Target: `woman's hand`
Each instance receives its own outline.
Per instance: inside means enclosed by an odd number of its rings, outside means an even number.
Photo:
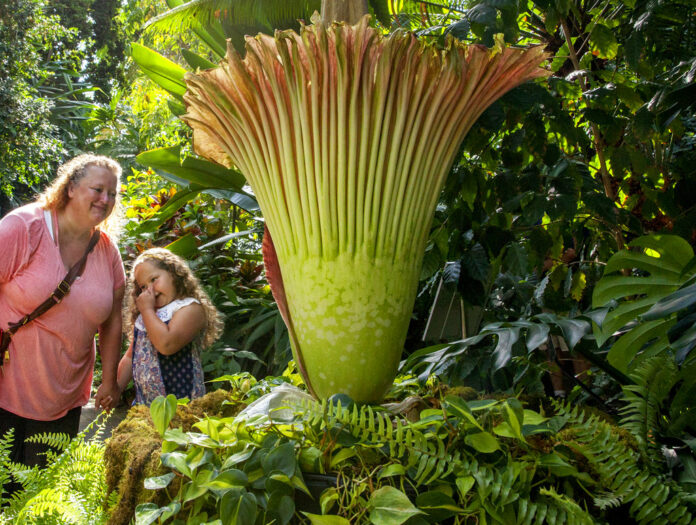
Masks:
[[[149,310],[155,310],[156,299],[153,291],[148,285],[148,288],[143,289],[136,299],[136,305],[139,311],[142,313]]]
[[[107,385],[103,382],[98,389],[95,398],[95,407],[100,408],[108,412],[114,408],[115,408],[119,401],[121,392],[117,385]]]

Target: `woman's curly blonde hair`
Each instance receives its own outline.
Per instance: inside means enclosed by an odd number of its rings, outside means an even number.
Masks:
[[[82,154],[66,162],[58,168],[56,177],[45,191],[38,196],[37,200],[44,209],[60,211],[65,208],[70,199],[69,194],[70,184],[77,182],[85,176],[88,168],[94,166],[106,168],[120,181],[122,171],[120,165],[114,160],[108,157],[91,154]],[[117,191],[114,207],[108,217],[97,226],[106,233],[116,244],[121,233],[122,217],[122,208],[120,196],[120,191]]]
[[[207,347],[219,338],[224,326],[219,313],[184,259],[163,248],[153,248],[145,251],[138,256],[134,262],[131,270],[126,292],[126,302],[124,320],[124,331],[131,339],[134,324],[139,314],[136,302],[140,289],[135,280],[134,273],[138,265],[146,261],[169,273],[172,277],[176,290],[177,298],[193,297],[199,301],[203,307],[206,319],[206,327],[196,340],[200,342],[202,348]]]

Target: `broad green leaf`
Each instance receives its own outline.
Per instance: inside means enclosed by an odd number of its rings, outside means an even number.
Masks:
[[[678,290],[661,299],[656,303],[646,312],[641,317],[643,320],[648,321],[663,318],[686,308],[696,303],[696,284],[693,284]]]
[[[335,469],[342,463],[347,460],[357,455],[357,450],[353,448],[342,448],[335,454],[331,456],[330,468]]]
[[[176,515],[180,511],[181,507],[181,503],[177,501],[172,501],[166,506],[161,508],[162,512],[160,519],[163,523],[167,521],[170,518]]]
[[[150,490],[156,490],[161,489],[167,487],[175,476],[175,473],[169,473],[159,476],[146,478],[144,481],[144,488]]]
[[[503,414],[506,420],[509,424],[514,434],[519,440],[524,441],[524,437],[522,434],[522,427],[524,415],[523,407],[517,399],[510,397],[503,404]]]
[[[156,52],[134,41],[131,45],[131,55],[133,59],[140,67],[145,74],[161,87],[175,96],[181,99],[186,91],[186,85],[184,81],[184,75],[187,71],[175,63]]]
[[[648,310],[655,302],[655,297],[645,297],[629,301],[625,301],[619,304],[619,306],[608,312],[603,321],[600,330],[595,330],[595,336],[597,340],[597,344],[601,346],[610,337],[618,330],[619,330]]]
[[[181,52],[183,57],[186,61],[194,70],[199,69],[203,70],[210,69],[218,67],[216,64],[201,56],[196,54],[185,48],[181,48]]]
[[[350,522],[346,519],[342,517],[335,515],[320,515],[308,513],[303,511],[302,514],[306,516],[310,519],[311,525],[350,525]]]
[[[628,246],[653,250],[660,254],[660,259],[663,264],[671,269],[681,268],[691,260],[694,256],[693,250],[688,242],[681,237],[676,235],[656,234],[635,238]]]
[[[192,475],[191,469],[187,461],[186,455],[178,451],[173,451],[175,452],[161,454],[161,461],[163,466],[170,468],[189,477],[193,476]]]
[[[174,146],[150,150],[139,154],[136,159],[139,164],[161,170],[203,187],[241,190],[245,182],[244,176],[236,170],[229,169],[209,161],[189,156],[181,160],[181,146]]]
[[[557,454],[553,453],[549,453],[539,457],[539,462],[540,466],[547,468],[554,474],[558,476],[565,476],[574,475],[578,473],[576,468],[564,460]]]
[[[136,231],[140,234],[156,231],[161,225],[175,215],[176,212],[197,196],[201,190],[193,189],[185,189],[179,191],[166,202],[166,204],[159,209],[156,214],[139,224]]]
[[[219,491],[226,491],[233,487],[245,487],[249,480],[247,474],[240,470],[236,469],[229,469],[221,472],[218,476],[202,485],[212,490]]]
[[[500,403],[500,401],[493,399],[483,399],[479,400],[473,400],[465,402],[467,407],[473,412],[484,410],[487,410]]]
[[[287,442],[289,443],[284,443],[270,451],[262,460],[262,467],[265,473],[268,474],[275,471],[279,471],[291,478],[294,475],[297,467],[297,461],[295,455],[295,448],[293,443]]]
[[[527,349],[530,353],[535,350],[540,346],[548,341],[548,337],[550,329],[546,324],[530,323],[527,329],[526,339],[525,341]]]
[[[469,474],[465,476],[461,476],[456,478],[455,483],[457,487],[458,491],[460,495],[460,499],[464,499],[464,498],[475,484],[475,478]]]
[[[605,305],[612,301],[620,298],[643,295],[647,295],[653,297],[655,302],[673,291],[678,287],[680,283],[667,277],[646,277],[614,276],[610,275],[602,278],[596,286],[593,295],[593,307],[597,308]]]
[[[571,350],[585,335],[591,333],[591,326],[589,322],[583,319],[575,319],[563,318],[547,313],[543,313],[535,316],[535,319],[548,324],[557,325],[561,330],[565,340]]]
[[[643,348],[644,345],[653,339],[657,339],[657,344],[661,345],[665,349],[669,343],[666,335],[669,328],[675,321],[667,322],[661,320],[643,322],[619,338],[610,349],[607,358],[610,364],[625,373],[629,370],[629,366]]]
[[[257,503],[255,497],[251,494],[243,490],[238,490],[232,489],[224,494],[219,504],[220,512],[220,519],[224,525],[252,525],[255,521],[257,514]]]
[[[690,353],[696,345],[696,326],[692,326],[675,341],[671,345],[672,348],[675,354],[675,359],[678,365],[682,365],[687,359]]]
[[[524,409],[523,414],[524,412],[524,420],[523,418],[524,425],[537,425],[545,423],[549,418],[543,416],[537,412],[529,409]]]
[[[456,504],[454,499],[440,491],[435,490],[432,490],[419,494],[416,499],[416,504],[419,509],[427,513],[429,519],[437,523],[441,523],[448,518],[464,510]]]
[[[171,394],[166,397],[162,396],[158,396],[151,404],[150,409],[150,414],[155,427],[161,436],[163,436],[165,431],[168,427],[171,420],[176,412],[177,402],[176,397]]]
[[[491,453],[501,449],[498,440],[493,435],[484,431],[473,434],[466,435],[464,441],[478,451],[484,453]]]
[[[445,410],[453,415],[462,417],[477,428],[483,431],[483,429],[472,413],[466,402],[461,398],[454,396],[445,396]]]
[[[504,421],[494,426],[492,430],[493,430],[494,434],[504,437],[511,438],[515,439],[515,433],[512,428],[508,422]]]
[[[164,511],[164,509],[159,507],[153,503],[147,503],[143,504],[139,504],[135,510],[135,525],[148,525],[155,522],[161,515]]]
[[[523,276],[527,274],[529,265],[527,253],[523,246],[517,243],[512,243],[507,248],[505,256],[505,262],[510,272],[516,275]]]
[[[289,495],[278,492],[273,492],[269,498],[267,507],[271,515],[278,518],[277,524],[281,525],[287,525],[292,518],[295,512],[295,504],[293,500]]]
[[[192,481],[185,484],[183,490],[182,502],[186,503],[198,499],[205,495],[209,491],[206,487],[200,484],[196,481]]]
[[[462,265],[467,271],[472,278],[482,282],[487,282],[490,269],[490,263],[484,247],[481,244],[477,243],[467,252],[462,260]]]
[[[175,254],[180,256],[185,259],[190,259],[198,250],[195,237],[190,233],[187,234],[164,247]]]
[[[501,368],[508,364],[512,355],[512,348],[519,338],[519,328],[515,327],[510,327],[494,331],[498,337],[496,346],[493,352],[495,356],[495,364],[494,366],[496,370]]]
[[[406,470],[404,466],[399,464],[390,464],[380,470],[378,477],[378,479],[382,479],[387,477],[396,476],[401,476],[406,474]]]
[[[369,518],[372,523],[376,525],[400,525],[413,516],[424,513],[418,510],[403,492],[391,486],[385,486],[373,492],[368,502],[367,507],[370,512]]]

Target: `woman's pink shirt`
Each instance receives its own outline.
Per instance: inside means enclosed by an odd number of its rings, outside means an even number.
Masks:
[[[102,237],[89,256],[83,274],[73,284],[70,291],[63,301],[16,332],[9,347],[10,359],[4,366],[4,376],[0,374],[0,407],[22,417],[45,421],[54,420],[63,416],[72,408],[85,405],[90,397],[95,354],[95,337],[100,325],[110,316],[113,306],[114,290],[125,284],[125,274],[120,254],[107,235],[102,233]],[[61,258],[59,247],[50,235],[42,207],[34,203],[12,211],[0,221],[0,328],[6,329],[10,321],[15,322],[32,311],[50,296],[67,272]]]

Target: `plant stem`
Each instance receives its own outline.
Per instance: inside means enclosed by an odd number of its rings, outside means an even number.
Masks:
[[[590,126],[592,131],[592,139],[598,159],[600,163],[600,173],[606,196],[614,203],[616,200],[616,195],[612,187],[611,178],[607,166],[604,146],[601,140],[599,129],[595,123],[590,122]],[[570,30],[568,26],[567,19],[563,18],[561,22],[561,25],[566,42],[568,46],[569,54],[570,59],[576,71],[580,71],[580,67],[579,60],[572,41]],[[624,240],[620,230],[614,230],[614,236],[619,250],[624,248]],[[583,93],[587,90],[588,86],[587,79],[583,76],[581,80],[582,84]]]

